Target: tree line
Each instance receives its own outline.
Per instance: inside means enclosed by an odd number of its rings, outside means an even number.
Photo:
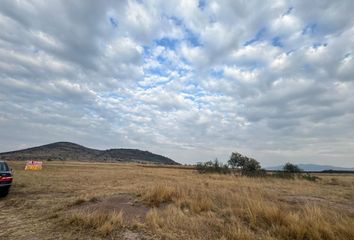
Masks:
[[[219,173],[226,174],[235,173],[239,173],[244,176],[258,177],[271,176],[282,178],[294,178],[298,177],[313,181],[319,178],[306,174],[305,175],[301,174],[304,171],[296,165],[288,162],[283,167],[282,171],[277,171],[271,174],[272,175],[267,174],[266,170],[262,168],[260,162],[253,158],[248,157],[237,152],[233,152],[230,157],[226,164],[221,162],[216,159],[213,161],[201,162],[197,163],[196,168],[199,173]]]

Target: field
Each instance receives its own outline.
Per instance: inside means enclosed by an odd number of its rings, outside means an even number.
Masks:
[[[315,182],[303,180],[291,180],[271,178],[252,178],[230,175],[200,174],[190,169],[150,167],[134,164],[63,162],[45,162],[43,171],[24,171],[24,162],[9,162],[14,171],[15,182],[8,197],[0,200],[0,239],[184,239],[222,240],[233,239],[354,239],[354,175],[319,174],[320,180]]]

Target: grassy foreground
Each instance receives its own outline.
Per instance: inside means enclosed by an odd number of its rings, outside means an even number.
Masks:
[[[206,240],[225,239],[354,239],[354,175],[317,175],[322,179],[316,182],[268,178],[252,178],[229,175],[201,174],[189,169],[149,167],[145,167],[134,164],[111,164],[64,162],[45,162],[43,171],[24,171],[24,162],[9,162],[14,171],[15,183],[8,197],[0,200],[0,239],[201,239]]]

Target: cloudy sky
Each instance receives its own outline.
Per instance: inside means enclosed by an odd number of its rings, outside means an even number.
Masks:
[[[162,154],[182,163],[192,163],[218,158],[225,161],[234,150],[256,158],[265,166],[277,165],[289,161],[296,163],[317,163],[354,167],[354,0],[339,0],[287,1],[283,0],[261,1],[226,0],[210,1],[179,0],[82,1],[2,0],[0,4],[0,152],[60,141],[70,141],[94,148],[137,148]]]

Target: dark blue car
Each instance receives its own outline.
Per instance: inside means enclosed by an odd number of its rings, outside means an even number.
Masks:
[[[13,178],[11,169],[6,162],[2,161],[0,161],[0,197],[4,197],[7,196],[8,193],[12,184]]]

